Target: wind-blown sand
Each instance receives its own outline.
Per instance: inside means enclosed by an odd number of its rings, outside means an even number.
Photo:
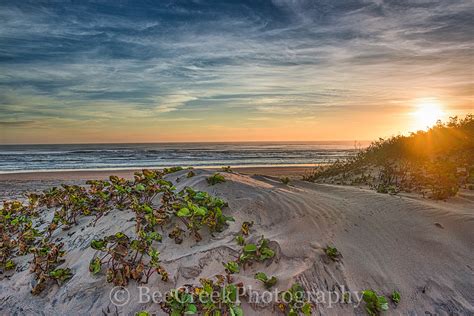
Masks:
[[[236,219],[226,230],[212,237],[207,235],[198,244],[188,237],[182,245],[176,245],[166,236],[160,249],[163,265],[171,275],[168,283],[153,278],[148,285],[153,290],[160,289],[163,293],[170,288],[197,282],[202,277],[210,277],[224,271],[221,262],[230,260],[240,248],[233,240],[243,221],[255,221],[251,234],[255,239],[262,235],[271,240],[274,247],[278,249],[276,258],[269,264],[258,263],[234,276],[236,280],[252,285],[254,289],[264,290],[253,277],[259,270],[278,277],[278,288],[283,291],[296,280],[309,289],[340,292],[341,285],[352,292],[371,288],[387,296],[396,288],[403,298],[398,306],[391,304],[389,314],[456,314],[465,315],[474,313],[474,201],[468,193],[445,202],[436,202],[412,196],[390,196],[359,188],[316,184],[293,180],[289,186],[282,184],[276,177],[226,174],[227,182],[208,187],[205,177],[211,175],[212,171],[196,169],[196,177],[187,179],[184,171],[166,176],[174,183],[178,177],[177,190],[190,186],[223,198],[230,204],[227,212]],[[88,246],[91,240],[121,231],[134,235],[133,212],[115,211],[100,219],[95,227],[89,225],[90,219],[84,218],[79,225],[55,236],[63,238],[67,250],[66,263],[74,272],[73,278],[61,287],[54,286],[37,297],[30,295],[30,284],[33,277],[27,269],[27,259],[20,267],[24,270],[0,281],[0,314],[43,314],[48,315],[71,314],[120,314],[127,315],[142,310],[161,313],[158,304],[137,304],[137,284],[132,282],[127,286],[132,296],[129,304],[119,308],[110,303],[109,294],[113,285],[106,283],[104,274],[90,275],[87,264],[96,252]],[[315,307],[314,314],[364,314],[363,304],[356,308],[353,304],[335,304],[330,309],[327,303]],[[31,189],[32,183],[2,181],[1,191],[12,193],[18,189]],[[324,255],[323,248],[327,245],[335,245],[343,256],[341,262],[332,262]],[[273,315],[272,308],[257,309],[244,302],[245,315]],[[43,187],[53,182],[36,182],[36,187]],[[10,182],[17,188],[7,187]],[[44,214],[47,219],[53,214]]]

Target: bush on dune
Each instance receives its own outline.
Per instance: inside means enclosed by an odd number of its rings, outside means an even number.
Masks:
[[[325,182],[329,180],[344,184],[366,184],[383,193],[396,193],[400,191],[424,193],[435,199],[445,199],[455,195],[460,187],[473,182],[474,178],[474,115],[470,114],[463,119],[453,117],[446,123],[439,122],[427,131],[419,131],[408,136],[399,135],[386,139],[380,139],[374,142],[367,148],[345,161],[338,161],[328,166],[318,168],[304,179],[308,181]]]

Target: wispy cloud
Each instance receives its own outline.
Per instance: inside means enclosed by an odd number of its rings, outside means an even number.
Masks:
[[[158,2],[138,1],[129,4],[110,1],[76,3],[62,2],[2,1],[0,9],[0,113],[5,120],[32,121],[55,128],[72,122],[95,122],[105,127],[127,121],[138,126],[141,121],[202,121],[207,117],[224,119],[230,115],[250,121],[265,117],[270,122],[283,116],[292,119],[333,115],[350,112],[371,113],[404,106],[421,93],[451,100],[452,109],[465,110],[472,102],[472,59],[474,20],[474,3],[468,0],[447,1],[331,0],[275,0],[271,1],[162,1]]]
[[[189,96],[183,93],[183,94],[168,95],[161,97],[160,96],[156,102],[160,104],[155,107],[154,111],[158,113],[165,113],[172,112],[178,110],[179,107],[185,106],[187,102],[198,99],[195,97]]]
[[[5,128],[12,127],[23,127],[30,126],[36,122],[34,121],[0,121],[0,126],[7,127]]]

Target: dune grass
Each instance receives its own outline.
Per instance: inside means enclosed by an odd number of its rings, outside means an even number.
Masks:
[[[426,131],[419,131],[406,136],[399,135],[386,139],[380,139],[374,142],[368,147],[346,161],[338,161],[328,166],[318,167],[310,174],[304,177],[304,180],[315,182],[330,182],[340,184],[363,184],[368,185],[381,193],[418,192],[434,199],[445,199],[455,195],[461,187],[468,187],[474,183],[474,115],[470,114],[463,118],[453,117],[446,123],[439,122]]]

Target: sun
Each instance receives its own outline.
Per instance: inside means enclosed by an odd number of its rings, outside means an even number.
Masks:
[[[417,100],[415,105],[417,109],[412,113],[414,117],[415,123],[415,127],[419,130],[424,130],[434,125],[438,120],[442,120],[445,116],[445,112],[443,111],[442,104],[435,98],[425,98]]]

